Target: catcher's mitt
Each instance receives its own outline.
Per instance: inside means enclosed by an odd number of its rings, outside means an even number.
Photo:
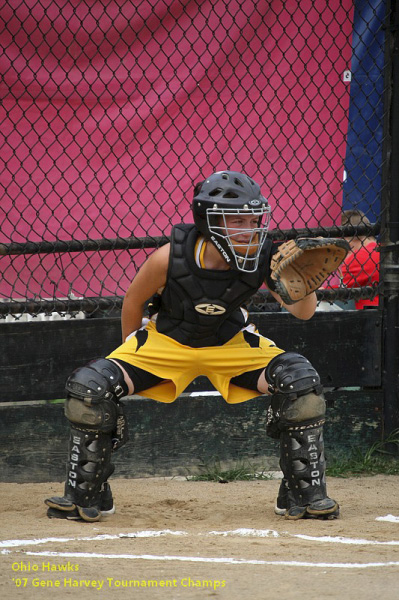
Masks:
[[[286,304],[293,304],[319,288],[329,275],[336,270],[345,258],[350,248],[349,244],[344,239],[328,238],[302,238],[297,240],[291,240],[281,244],[271,260],[271,277],[275,286],[275,290]]]

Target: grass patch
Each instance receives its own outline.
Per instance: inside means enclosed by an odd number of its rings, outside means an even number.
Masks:
[[[269,470],[263,469],[256,465],[254,465],[248,461],[241,461],[232,467],[228,469],[222,467],[219,460],[216,459],[210,462],[202,464],[198,468],[200,473],[192,475],[188,475],[187,479],[191,481],[206,481],[224,483],[236,481],[269,480],[273,478]]]
[[[350,477],[370,476],[379,474],[394,475],[399,475],[399,430],[395,430],[386,439],[376,442],[367,450],[353,449],[349,455],[338,456],[328,461],[326,473],[328,477],[339,477],[343,478]],[[241,461],[229,469],[222,467],[218,458],[198,466],[198,474],[187,475],[187,479],[191,481],[204,481],[224,483],[239,481],[268,480],[273,479],[270,468],[266,469],[247,461]]]
[[[328,462],[326,472],[329,477],[343,477],[370,476],[378,474],[395,475],[399,475],[399,459],[398,455],[399,445],[399,430],[395,430],[384,440],[376,442],[368,449],[364,451],[357,449],[352,449],[350,455],[337,457]]]

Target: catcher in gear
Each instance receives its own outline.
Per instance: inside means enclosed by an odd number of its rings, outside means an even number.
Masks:
[[[96,359],[73,372],[67,380],[65,412],[71,429],[64,495],[47,498],[48,516],[94,522],[115,509],[108,479],[113,471],[112,456],[128,439],[122,397],[133,393],[164,402],[173,402],[194,378],[205,375],[228,403],[239,403],[260,395],[266,395],[265,407],[268,417],[267,434],[280,439],[281,454],[280,463],[284,476],[277,499],[276,513],[285,515],[287,519],[314,518],[336,518],[339,513],[338,503],[327,496],[322,429],[325,418],[325,403],[318,373],[305,357],[279,348],[251,324],[243,304],[265,283],[276,300],[298,319],[312,318],[316,308],[316,290],[344,259],[349,248],[344,240],[301,240],[277,244],[267,238],[270,215],[270,207],[258,184],[245,174],[220,170],[195,186],[192,208],[195,223],[177,225],[172,228],[170,242],[153,253],[139,270],[127,291],[122,308],[123,343],[107,357]],[[150,319],[143,319],[144,309],[150,299]]]

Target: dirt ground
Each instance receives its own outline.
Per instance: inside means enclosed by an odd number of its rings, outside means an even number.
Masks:
[[[226,599],[305,600],[329,598],[351,600],[399,599],[399,520],[398,477],[377,476],[367,478],[341,479],[329,478],[329,494],[338,500],[342,508],[341,518],[333,521],[304,520],[293,522],[274,515],[273,508],[279,481],[240,482],[227,484],[195,482],[172,479],[116,479],[112,483],[117,512],[97,524],[47,519],[43,499],[48,495],[60,494],[62,487],[61,483],[38,484],[18,484],[0,483],[0,596],[8,600],[27,598],[131,599]]]

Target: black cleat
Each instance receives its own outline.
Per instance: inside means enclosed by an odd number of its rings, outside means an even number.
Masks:
[[[100,508],[96,507],[81,507],[76,505],[68,499],[64,497],[52,497],[45,500],[45,504],[49,507],[47,511],[48,518],[54,518],[72,520],[80,520],[88,522],[95,522],[100,520],[102,516],[110,515],[116,513],[111,490],[109,483],[105,482],[100,493],[101,497],[100,504]]]
[[[292,499],[289,494],[290,492],[287,481],[284,477],[281,482],[275,508],[275,514],[282,516],[289,520],[298,520],[303,518],[328,519],[334,519],[339,517],[339,505],[333,500],[327,497],[321,500],[317,500],[306,506],[302,506],[294,505]]]
[[[327,497],[323,499],[315,501],[308,505],[303,507],[301,506],[292,506],[287,509],[285,516],[286,519],[291,520],[297,520],[303,518],[308,518],[328,520],[339,518],[339,505],[334,500]]]
[[[48,518],[52,518],[72,520],[82,520],[79,514],[77,509],[75,508],[71,511],[67,512],[53,507],[49,507],[47,510],[47,514]]]

